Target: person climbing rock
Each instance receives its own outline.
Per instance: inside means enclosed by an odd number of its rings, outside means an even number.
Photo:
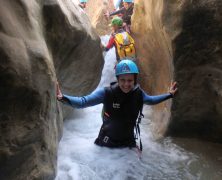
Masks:
[[[142,116],[142,112],[143,104],[154,105],[162,102],[168,99],[173,98],[177,91],[176,82],[172,83],[169,89],[169,92],[165,94],[153,96],[148,95],[145,91],[141,89],[137,82],[137,76],[139,72],[137,65],[133,61],[129,60],[123,60],[118,63],[115,71],[117,82],[115,83],[111,83],[110,87],[106,87],[99,89],[95,91],[89,95],[81,97],[76,97],[63,94],[62,93],[58,85],[57,86],[57,99],[62,102],[75,108],[84,108],[97,105],[103,103],[103,107],[102,116],[103,122],[99,132],[98,136],[95,141],[96,145],[114,148],[124,147],[128,147],[132,148],[137,147],[136,140],[136,135],[133,130],[136,129],[139,135],[139,126],[138,124]],[[140,150],[142,150],[142,144],[140,144]]]
[[[87,8],[86,7],[87,1],[89,0],[80,0],[79,6],[83,9]]]
[[[135,42],[134,40],[128,32],[124,31],[122,27],[123,23],[123,20],[119,17],[114,17],[112,20],[111,24],[112,28],[112,33],[109,40],[108,44],[105,46],[101,45],[104,51],[109,51],[114,45],[116,52],[116,57],[118,62],[121,60],[126,59],[130,59],[136,61],[136,57]]]
[[[131,33],[130,27],[131,25],[131,17],[133,13],[134,4],[132,0],[123,0],[123,7],[116,11],[109,13],[108,11],[105,15],[108,19],[110,16],[119,15],[122,17],[123,21],[123,28],[129,33]]]

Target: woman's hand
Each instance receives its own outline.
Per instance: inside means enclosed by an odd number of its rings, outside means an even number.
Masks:
[[[170,88],[169,87],[169,92],[173,97],[175,95],[178,89],[177,86],[177,82],[172,82]]]
[[[57,99],[60,100],[63,98],[63,95],[60,89],[58,82],[56,84],[56,91]]]

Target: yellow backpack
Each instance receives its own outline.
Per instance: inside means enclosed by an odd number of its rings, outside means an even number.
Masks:
[[[115,35],[116,49],[119,56],[120,60],[128,58],[128,59],[132,59],[135,60],[136,58],[135,42],[133,38],[130,36],[128,32],[120,32],[122,33],[118,33]]]

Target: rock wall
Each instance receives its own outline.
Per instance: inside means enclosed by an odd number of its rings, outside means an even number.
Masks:
[[[81,10],[69,1],[55,0],[36,1],[32,0],[26,1],[21,0],[11,1],[6,1],[0,0],[0,95],[1,93],[0,113],[0,180],[9,180],[54,179],[56,168],[57,147],[62,131],[62,116],[61,109],[55,95],[55,84],[57,80],[56,73],[64,91],[70,94],[79,94],[87,93],[95,88],[100,79],[100,75],[103,62],[101,52],[99,46],[100,40],[95,34],[90,25],[86,16],[81,14]]]
[[[168,135],[176,136],[197,137],[214,141],[221,142],[222,136],[222,112],[220,107],[222,102],[221,96],[222,82],[222,57],[221,45],[222,35],[222,2],[219,0],[203,0],[191,1],[187,0],[179,1],[174,1],[152,0],[148,1],[142,0],[135,0],[135,13],[133,19],[133,30],[137,42],[137,46],[142,77],[141,82],[144,88],[153,95],[167,91],[167,87],[171,79],[175,79],[178,83],[179,87],[179,91],[174,99],[171,111],[171,120],[169,126],[168,123],[170,108],[170,104],[162,104],[154,109],[154,130],[164,133],[167,130]]]
[[[114,9],[113,0],[89,0],[87,4],[86,12],[88,16],[89,17],[93,27],[95,28],[97,32],[100,36],[109,34],[111,33],[111,29],[108,25],[110,24],[110,20],[105,18],[104,13],[108,12],[106,11],[112,12]]]
[[[180,136],[198,137],[213,141],[222,142],[222,112],[221,108],[222,100],[222,20],[222,1],[218,0],[204,0],[188,1],[189,0],[178,3],[168,2],[165,7],[169,9],[172,7],[180,7],[178,26],[180,30],[178,34],[172,38],[172,44],[174,52],[174,56],[175,78],[179,84],[180,91],[173,104],[172,111],[172,120],[169,127],[168,133],[173,135]],[[178,18],[178,14],[172,14],[170,18],[171,22]]]
[[[140,71],[140,83],[143,89],[145,89],[148,94],[153,95],[159,94],[167,92],[171,81],[173,79],[172,72],[173,74],[172,58],[173,60],[172,54],[171,41],[168,36],[163,25],[162,17],[163,5],[164,5],[162,0],[135,0],[134,13],[132,17],[132,34],[136,41],[136,46],[137,52]],[[170,116],[170,106],[171,102],[167,101],[158,105],[153,106],[152,121],[153,119],[152,127],[153,131],[157,138],[161,137],[166,131],[169,122],[168,120]]]
[[[98,84],[100,79],[103,65],[103,59],[102,52],[99,45],[100,43],[100,39],[91,25],[88,17],[83,10],[77,6],[79,5],[74,3],[70,0],[59,0],[56,4],[55,1],[47,0],[49,1],[45,1],[43,9],[43,17],[45,29],[45,36],[50,47],[51,52],[55,66],[57,76],[63,92],[67,94],[79,96],[87,94],[94,90]],[[63,105],[64,116],[66,117],[73,109]]]

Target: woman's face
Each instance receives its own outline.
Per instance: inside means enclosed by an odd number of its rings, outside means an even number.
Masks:
[[[135,82],[134,78],[134,74],[122,74],[124,75],[119,75],[118,79],[118,83],[121,90],[125,93],[127,93],[131,91],[134,87],[134,80]]]

